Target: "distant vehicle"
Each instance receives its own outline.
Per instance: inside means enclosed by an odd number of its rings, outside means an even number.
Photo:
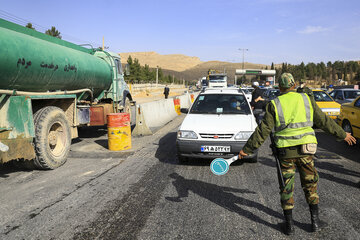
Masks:
[[[203,77],[201,81],[201,87],[202,89],[206,87],[208,87],[208,81],[206,77]]]
[[[246,87],[246,88],[251,94],[254,90],[254,88],[252,87]]]
[[[312,90],[314,94],[314,98],[317,104],[325,114],[327,114],[330,118],[334,119],[338,118],[337,117],[340,113],[340,107],[341,105],[333,100],[330,96],[329,94],[322,90],[314,90],[316,89]]]
[[[329,93],[329,94],[335,101],[341,104],[346,103],[352,102],[354,100],[359,96],[360,96],[360,90],[350,89],[336,89]]]
[[[280,91],[279,89],[269,88],[263,93],[263,97],[266,98],[264,99],[270,101],[274,99],[280,95]]]
[[[211,88],[226,88],[227,86],[227,75],[224,71],[223,73],[216,70],[211,70],[211,68],[208,72],[207,78],[208,82],[208,87]]]
[[[354,100],[350,103],[346,103],[341,105],[340,114],[338,118],[338,122],[341,127],[347,132],[351,132],[353,136],[357,138],[360,138],[360,96]]]
[[[204,158],[213,159],[217,157],[229,158],[238,154],[248,139],[252,134],[257,126],[248,101],[241,90],[237,88],[226,88],[220,89],[208,88],[199,94],[181,125],[178,132],[176,142],[178,159],[181,163],[189,158]],[[248,157],[253,162],[257,162],[257,152]]]
[[[209,77],[209,88],[226,88],[227,86],[227,75],[223,73],[219,74],[210,74]]]
[[[251,89],[246,88],[242,88],[240,89],[244,91],[242,92],[244,92],[247,99],[249,103],[251,102],[252,98],[252,91],[249,90]]]

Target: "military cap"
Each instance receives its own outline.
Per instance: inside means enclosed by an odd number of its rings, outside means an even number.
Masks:
[[[291,73],[283,73],[281,76],[280,80],[279,81],[279,86],[283,88],[289,88],[295,85],[295,81]]]

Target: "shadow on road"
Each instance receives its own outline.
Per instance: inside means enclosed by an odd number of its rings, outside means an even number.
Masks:
[[[16,162],[18,161],[12,161],[0,165],[0,178],[6,178],[10,177],[11,172],[12,173],[19,172],[30,172],[34,170],[26,169],[26,167],[21,163]]]
[[[321,162],[315,160],[315,166],[318,171],[320,178],[326,179],[330,181],[336,182],[336,183],[348,186],[357,188],[359,183],[355,182],[342,178],[337,177],[332,174],[326,173],[321,171],[321,168],[322,169],[342,174],[358,177],[360,177],[360,173],[352,170],[349,170],[345,168],[341,165],[323,161]],[[259,162],[264,165],[274,168],[275,168],[276,167],[273,159],[267,158],[262,158]],[[276,170],[274,169],[274,174],[276,174]]]
[[[255,194],[257,193],[246,189],[240,189],[220,186],[213,184],[197,180],[186,179],[182,176],[176,173],[168,175],[175,180],[172,183],[176,189],[178,196],[174,197],[165,197],[166,200],[174,202],[182,202],[182,199],[188,197],[190,191],[202,197],[207,199],[216,204],[232,212],[234,212],[249,219],[253,221],[264,225],[272,228],[276,230],[281,231],[281,224],[274,224],[269,222],[249,211],[245,209],[240,207],[242,205],[246,207],[254,208],[260,211],[264,214],[267,214],[278,219],[283,220],[283,215],[278,212],[271,209],[257,202],[253,201],[247,199],[233,194],[234,193],[246,193]],[[296,225],[306,230],[306,231],[310,231],[309,225],[294,221]]]
[[[324,132],[320,131],[316,131],[316,135],[318,142],[318,147],[323,148],[328,151],[339,155],[343,157],[356,162],[360,162],[360,156],[359,158],[360,152],[360,148],[359,143],[354,146],[349,146],[343,141],[340,142],[336,141],[336,138]]]
[[[159,141],[158,147],[155,156],[160,162],[169,163],[167,164],[181,165],[202,166],[210,166],[210,164],[212,160],[208,159],[203,159],[193,158],[188,161],[189,162],[183,163],[179,163],[177,156],[176,143],[176,132],[169,132],[169,133],[162,137]]]

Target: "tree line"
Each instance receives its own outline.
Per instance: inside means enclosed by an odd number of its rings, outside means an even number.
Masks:
[[[334,83],[339,80],[348,81],[348,84],[356,84],[360,79],[360,67],[359,62],[355,61],[337,61],[333,62],[329,61],[325,64],[324,62],[316,63],[310,62],[305,65],[302,61],[300,65],[295,65],[284,63],[282,63],[281,67],[275,67],[272,62],[271,69],[276,69],[276,79],[279,79],[282,73],[287,72],[291,73],[296,81],[305,80],[314,80],[316,84],[322,85],[324,84],[329,85]]]
[[[61,34],[53,25],[51,28],[45,31],[45,34],[61,39],[63,37],[59,34]],[[24,27],[28,27],[27,28],[35,30],[35,29],[32,24],[33,23],[29,23]]]
[[[175,83],[182,84],[181,80],[173,76],[169,75],[165,75],[160,67],[156,68],[150,68],[149,65],[145,64],[145,66],[141,66],[137,58],[133,59],[130,55],[127,60],[127,66],[129,70],[129,75],[125,75],[125,80],[129,83],[155,83],[156,79],[156,74],[158,71],[158,83],[162,84]]]

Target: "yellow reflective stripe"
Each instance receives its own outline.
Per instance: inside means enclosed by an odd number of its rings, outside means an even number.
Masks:
[[[276,105],[278,118],[279,118],[280,126],[276,127],[275,130],[278,131],[282,130],[282,129],[286,128],[285,121],[285,119],[281,104],[279,99],[277,98],[276,98],[273,100],[275,104]]]
[[[315,132],[308,132],[303,134],[292,136],[280,136],[278,135],[274,136],[275,141],[276,140],[283,139],[300,139],[304,137],[304,136],[311,135],[315,136]]]
[[[311,115],[310,110],[311,112],[310,103],[308,98],[304,93],[300,93],[303,98],[304,103],[305,107],[306,116],[307,122],[310,122],[311,120]]]
[[[287,125],[283,125],[285,126],[284,128],[278,127],[275,128],[276,132],[279,128],[279,132],[280,131],[286,128],[292,128],[292,129],[296,128],[311,127],[313,126],[313,121],[310,121],[306,122],[294,123],[290,123]]]

